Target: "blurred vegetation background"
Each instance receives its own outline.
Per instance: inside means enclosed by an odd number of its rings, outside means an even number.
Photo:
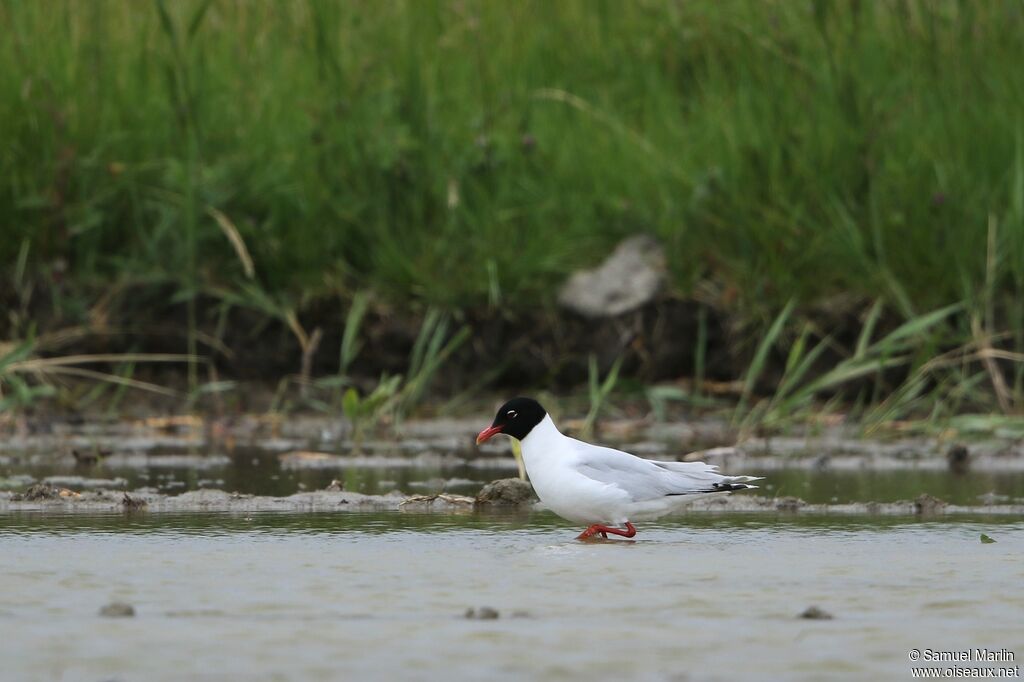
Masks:
[[[647,344],[677,344],[679,357],[657,371],[645,371],[632,345],[613,353],[573,346],[577,380],[597,380],[625,354],[622,380],[736,379],[739,403],[781,416],[824,396],[876,407],[905,390],[900,414],[980,410],[1015,412],[1024,402],[1024,40],[1024,4],[1016,0],[971,1],[595,0],[166,1],[1,0],[0,55],[0,297],[7,313],[0,321],[0,389],[23,396],[6,407],[27,406],[33,390],[54,386],[38,363],[76,352],[181,353],[192,390],[231,388],[206,365],[276,381],[285,364],[307,384],[321,374],[336,376],[328,390],[370,394],[382,369],[394,372],[447,351],[477,369],[515,346],[515,333],[558,325],[556,290],[573,270],[598,264],[624,236],[652,233],[664,244],[670,277],[664,296],[683,312],[660,317],[672,328]],[[346,380],[359,365],[357,329],[339,354],[346,323],[395,318],[412,321],[394,359],[374,358],[389,338],[366,331],[362,385]],[[486,386],[540,383],[561,375],[553,363],[536,372],[483,375]],[[146,355],[101,362],[104,375],[135,382]],[[662,396],[685,400],[703,391],[683,381]],[[259,354],[245,354],[263,343],[273,357],[261,371]],[[474,342],[497,319],[503,334]],[[361,291],[369,311],[351,311]]]

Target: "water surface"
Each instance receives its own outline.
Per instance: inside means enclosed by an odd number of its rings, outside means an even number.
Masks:
[[[253,495],[286,496],[300,491],[322,489],[338,480],[346,490],[368,494],[384,494],[397,490],[407,495],[442,492],[475,495],[488,481],[516,475],[515,463],[509,458],[483,458],[467,461],[450,454],[429,465],[413,458],[337,458],[326,466],[296,467],[283,466],[278,455],[253,449],[236,452],[231,456],[139,457],[126,461],[108,460],[83,466],[70,459],[19,459],[0,467],[0,489],[4,480],[17,484],[16,476],[28,476],[32,480],[54,479],[56,484],[79,490],[84,488],[76,479],[98,479],[109,482],[102,487],[133,490],[145,486],[170,495],[200,488],[214,488]],[[760,472],[755,463],[745,467],[742,473],[765,476],[760,493],[772,496],[795,496],[814,504],[869,502],[890,502],[913,499],[925,492],[952,504],[968,506],[992,503],[1019,503],[1024,500],[1024,471],[969,471],[958,475],[946,469],[842,469],[772,468]]]
[[[0,654],[7,680],[382,679],[624,679],[678,680],[790,679],[910,679],[909,648],[1004,647],[1024,656],[1024,561],[1024,520],[976,517],[951,521],[693,514],[642,527],[636,542],[578,543],[571,538],[580,530],[544,513],[514,516],[379,514],[332,514],[62,516],[30,514],[0,515]],[[121,599],[136,606],[135,619],[99,618],[100,606]],[[832,621],[809,621],[794,617],[812,603],[836,615]],[[466,620],[464,610],[484,605],[499,610],[498,620]],[[981,545],[982,531],[998,541]]]

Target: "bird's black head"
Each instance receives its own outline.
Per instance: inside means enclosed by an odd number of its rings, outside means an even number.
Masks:
[[[537,424],[543,420],[547,413],[539,403],[531,398],[517,397],[508,401],[499,409],[491,426],[481,431],[476,440],[477,444],[482,443],[500,432],[517,439],[521,440],[525,438]]]

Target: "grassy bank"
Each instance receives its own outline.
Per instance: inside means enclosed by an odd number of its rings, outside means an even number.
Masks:
[[[200,333],[216,337],[231,309],[247,309],[293,331],[303,351],[310,351],[312,321],[328,300],[344,311],[357,291],[373,291],[380,306],[401,310],[529,313],[553,308],[553,291],[572,269],[597,263],[621,237],[644,231],[659,236],[667,248],[671,297],[696,301],[737,331],[727,339],[752,366],[737,369],[737,378],[761,376],[757,341],[781,321],[762,362],[778,365],[775,380],[799,366],[789,347],[808,353],[833,330],[821,327],[821,310],[859,321],[846,335],[869,345],[884,336],[868,322],[882,318],[890,330],[944,306],[959,306],[913,335],[914,348],[901,350],[907,377],[949,349],[962,349],[959,384],[989,395],[979,405],[1014,410],[1024,396],[1018,353],[1024,352],[1024,74],[1024,9],[1019,2],[516,2],[35,2],[4,0],[0,7],[8,38],[0,43],[0,225],[0,262],[8,311],[0,338],[25,339],[44,328],[157,325],[168,314],[187,328],[177,352],[204,353]],[[833,347],[831,338],[800,382],[856,357],[858,346]],[[943,386],[930,372],[922,392]],[[679,340],[700,355],[697,339]]]

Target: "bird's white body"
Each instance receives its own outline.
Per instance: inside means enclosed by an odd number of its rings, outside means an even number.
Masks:
[[[747,476],[724,476],[716,472],[716,467],[702,462],[662,462],[643,459],[615,449],[592,445],[563,435],[547,414],[521,441],[522,455],[530,481],[542,503],[561,517],[578,523],[622,525],[627,522],[661,517],[698,498],[726,493],[730,488],[757,487],[743,484],[758,478]]]

